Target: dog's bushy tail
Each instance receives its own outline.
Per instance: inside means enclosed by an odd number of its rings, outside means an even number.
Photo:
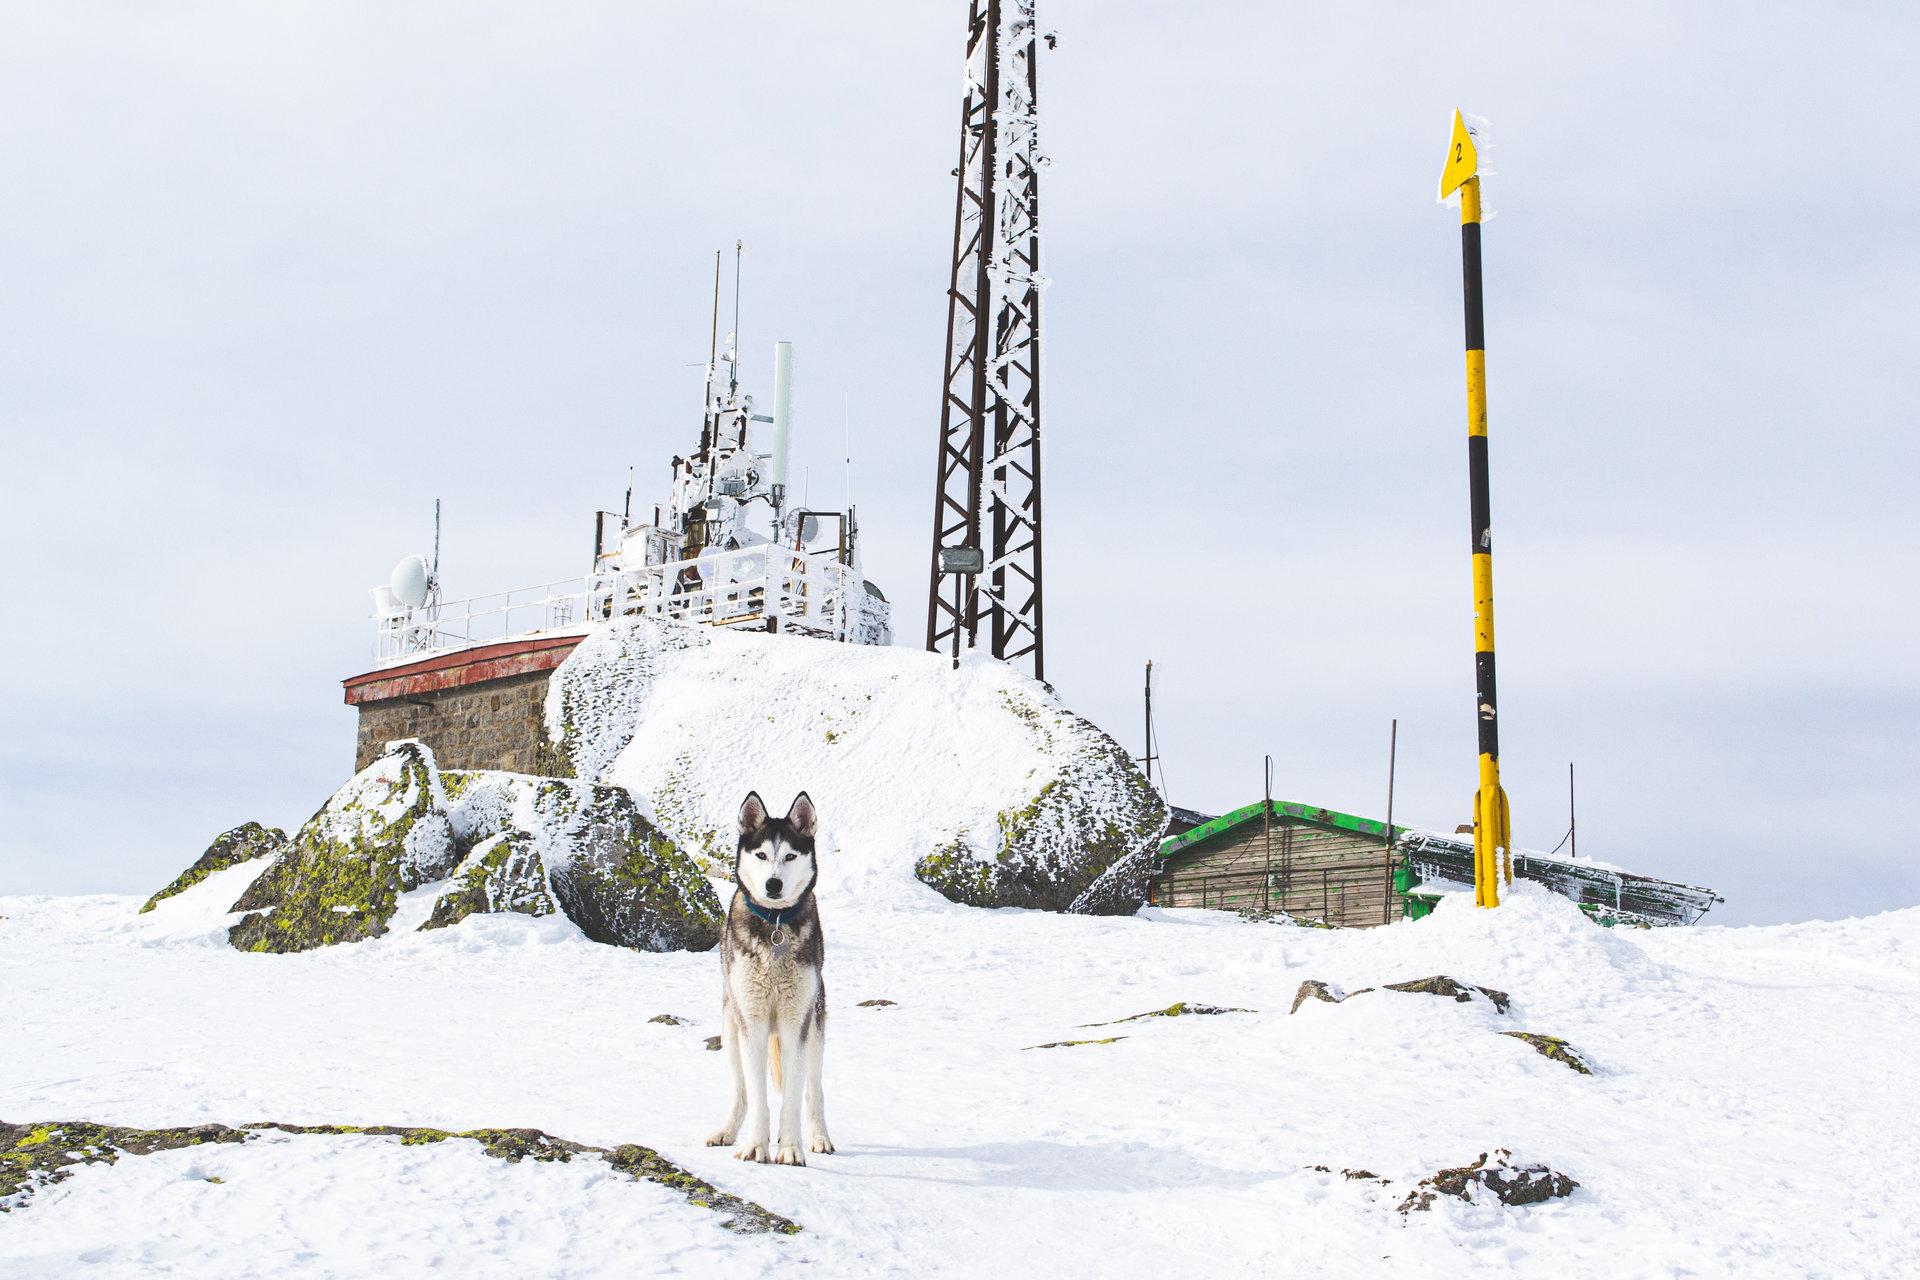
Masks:
[[[784,1089],[782,1066],[781,1041],[779,1035],[770,1035],[768,1045],[770,1066],[775,1088]]]

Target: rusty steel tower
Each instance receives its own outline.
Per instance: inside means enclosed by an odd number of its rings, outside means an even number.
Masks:
[[[1041,271],[1037,173],[1048,161],[1038,150],[1037,44],[1054,40],[1037,32],[1034,0],[970,0],[970,9],[945,357],[926,647],[953,655],[984,640],[995,657],[1019,664],[1030,657],[1032,675],[1044,679],[1041,540],[1040,301],[1047,282]]]

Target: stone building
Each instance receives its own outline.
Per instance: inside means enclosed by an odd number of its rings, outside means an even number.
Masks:
[[[549,743],[544,732],[544,704],[550,676],[584,637],[573,634],[525,638],[435,654],[414,662],[379,669],[343,680],[346,704],[359,708],[356,774],[378,757],[388,741],[416,737],[432,749],[439,767],[447,769],[494,769],[545,776],[569,776],[565,760]]]

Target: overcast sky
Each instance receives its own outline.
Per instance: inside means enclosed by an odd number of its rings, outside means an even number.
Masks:
[[[1519,844],[1546,849],[1566,832],[1568,761],[1578,766],[1581,853],[1725,894],[1710,920],[1735,924],[1860,914],[1918,902],[1915,461],[1920,10],[1901,5],[1041,3],[1060,44],[1040,68],[1045,173],[1048,675],[1067,702],[1137,749],[1142,665],[1151,656],[1171,800],[1213,811],[1256,801],[1269,752],[1280,797],[1383,817],[1389,720],[1399,718],[1397,820],[1447,829],[1468,818],[1476,765],[1457,216],[1433,200],[1454,106],[1491,119],[1485,255],[1503,763]],[[368,587],[430,541],[433,499],[445,500],[444,587],[455,598],[583,573],[597,507],[665,497],[668,459],[696,439],[714,250],[743,239],[746,377],[766,395],[775,338],[798,346],[796,463],[823,501],[845,493],[839,441],[848,419],[869,575],[889,593],[902,642],[922,636],[966,3],[354,4],[6,4],[0,54],[0,532],[6,546],[0,892],[151,892],[240,820],[297,826],[350,772],[356,723],[338,681],[369,666]]]

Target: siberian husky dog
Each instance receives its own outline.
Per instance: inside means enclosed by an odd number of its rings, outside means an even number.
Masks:
[[[826,1015],[823,977],[824,945],[816,903],[815,810],[806,792],[798,794],[784,818],[772,819],[758,793],[749,793],[738,814],[739,837],[734,867],[736,886],[720,942],[723,989],[722,1045],[732,1072],[733,1096],[727,1119],[706,1141],[712,1147],[739,1143],[735,1158],[804,1166],[800,1119],[801,1096],[805,1092],[809,1151],[825,1154],[835,1151],[826,1130],[821,1077]],[[770,1143],[770,1117],[765,1088],[769,1066],[783,1102],[777,1146]]]

